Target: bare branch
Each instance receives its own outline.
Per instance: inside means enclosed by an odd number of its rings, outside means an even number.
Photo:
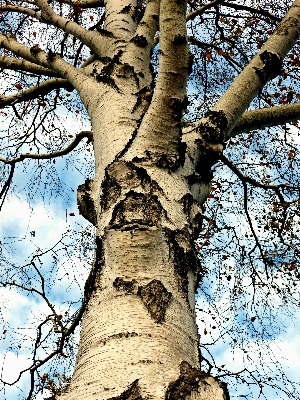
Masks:
[[[190,43],[201,48],[209,49],[211,48],[217,51],[218,51],[222,50],[217,46],[213,44],[209,44],[205,42],[203,42],[192,36],[189,36],[188,39]],[[237,72],[240,72],[243,68],[243,66],[231,57],[222,52],[222,57],[224,57],[232,66]]]
[[[136,38],[145,38],[147,42],[147,46],[143,47],[138,46],[135,40],[131,40],[128,44],[122,56],[122,61],[131,63],[134,62],[136,66],[135,71],[146,78],[151,79],[149,72],[149,65],[151,50],[152,50],[155,37],[155,33],[159,30],[158,23],[160,4],[160,0],[154,0],[156,1],[147,2],[145,13],[136,30],[135,35]]]
[[[52,70],[47,68],[42,67],[36,64],[29,61],[28,61],[6,56],[0,56],[0,66],[4,69],[8,69],[27,72],[32,73],[38,75],[46,75],[50,77],[59,77],[60,75]]]
[[[237,124],[227,137],[229,138],[233,137],[238,134],[257,129],[262,129],[266,127],[269,127],[294,121],[300,119],[300,103],[288,104],[290,105],[277,106],[255,110],[248,111],[243,114],[241,118]]]
[[[9,105],[13,105],[17,103],[29,100],[34,98],[40,95],[49,93],[51,91],[60,88],[64,88],[70,91],[74,89],[67,79],[51,79],[24,90],[9,96],[4,96],[0,95],[0,108]]]
[[[118,39],[113,39],[113,35],[103,35],[97,31],[92,31],[84,28],[75,22],[69,20],[69,19],[62,17],[55,13],[46,0],[36,0],[36,3],[41,10],[41,14],[45,21],[62,30],[67,33],[71,34],[80,40],[99,56],[103,53],[104,49],[107,51],[112,44],[112,41],[116,41]]]
[[[34,64],[42,65],[43,66],[51,69],[51,67],[46,58],[46,56],[43,64],[39,63],[34,55],[34,51],[41,51],[38,47],[34,47],[30,48],[18,42],[15,36],[11,34],[7,34],[7,35],[2,34],[1,36],[0,34],[0,46],[10,51],[17,56],[22,58]]]
[[[226,0],[214,0],[209,3],[207,3],[203,5],[197,10],[193,11],[186,16],[186,21],[189,21],[194,19],[198,16],[203,14],[207,9],[214,7],[225,1]]]
[[[286,186],[286,184],[270,185],[259,182],[248,176],[243,174],[235,165],[233,165],[235,164],[222,154],[221,154],[219,158],[223,163],[231,169],[234,173],[242,182],[249,183],[253,186],[268,190],[273,190],[277,192],[278,190],[283,188],[288,189],[300,190],[299,189],[298,187]]]
[[[237,123],[253,99],[268,81],[272,79],[280,73],[281,63],[296,42],[299,36],[300,17],[298,11],[300,4],[300,0],[295,0],[295,2],[274,32],[269,38],[257,54],[239,75],[212,109],[212,113],[221,113],[223,117],[225,126],[222,133],[226,141],[231,131]],[[288,32],[288,34],[282,34],[282,32]]]
[[[5,12],[18,13],[25,14],[31,17],[36,19],[40,22],[45,22],[39,13],[35,10],[21,6],[9,5],[0,5],[0,11]]]
[[[15,158],[11,160],[0,158],[0,161],[5,163],[6,164],[10,164],[12,165],[25,159],[50,159],[62,156],[67,154],[73,150],[79,143],[83,138],[87,138],[90,142],[92,138],[92,132],[90,131],[83,131],[79,133],[78,133],[75,138],[73,142],[68,146],[65,149],[50,153],[42,154],[32,154],[28,153],[22,154],[18,157]]]
[[[248,6],[236,4],[237,3],[230,3],[224,2],[222,5],[222,6],[230,8],[234,8],[236,10],[242,10],[247,11],[251,13],[261,15],[266,17],[270,19],[275,21],[280,22],[281,18],[279,18],[275,16],[269,12],[265,10],[261,9],[256,9]]]

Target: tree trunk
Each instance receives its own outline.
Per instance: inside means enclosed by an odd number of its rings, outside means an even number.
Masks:
[[[152,44],[147,42],[147,30],[139,33],[124,7],[131,7],[130,2],[108,1],[106,9],[106,28],[119,38],[115,46],[121,50],[111,58],[100,58],[85,69],[85,77],[80,80],[77,75],[73,80],[92,121],[96,172],[93,181],[86,181],[78,190],[79,211],[97,227],[95,262],[85,287],[86,310],[83,317],[79,349],[70,389],[63,399],[102,399],[224,399],[226,395],[222,384],[200,371],[198,334],[196,325],[194,297],[200,270],[199,262],[194,246],[201,224],[202,213],[201,206],[193,197],[188,180],[199,197],[206,199],[199,184],[195,190],[193,156],[186,151],[187,146],[181,139],[181,114],[184,107],[187,75],[187,45],[185,37],[177,32],[178,49],[183,55],[180,60],[171,60],[178,70],[176,83],[170,85],[170,79],[174,74],[169,65],[171,53],[165,63],[161,62],[162,77],[158,77],[154,94],[152,88],[152,77],[147,64],[143,58],[143,50]],[[183,27],[185,36],[185,7],[176,3],[173,7],[182,20],[178,27]],[[127,44],[128,36],[135,34],[128,54],[122,51],[122,40]],[[161,4],[160,18],[170,14],[170,4],[166,1]],[[156,29],[157,18],[150,17],[147,26],[153,33]],[[167,52],[170,40],[161,34],[161,48]],[[158,2],[154,1],[147,10],[151,15],[157,13]],[[166,18],[164,25],[173,23]],[[203,186],[207,193],[207,182]]]

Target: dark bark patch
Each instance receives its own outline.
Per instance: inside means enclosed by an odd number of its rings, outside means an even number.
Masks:
[[[142,301],[148,310],[151,316],[157,323],[161,323],[164,321],[165,317],[166,310],[170,300],[171,300],[172,295],[164,286],[159,280],[153,280],[145,286],[139,287],[138,295],[139,295]]]
[[[139,379],[137,379],[128,387],[129,388],[120,395],[109,399],[110,400],[143,400],[142,396],[141,396],[139,384]]]
[[[121,193],[121,185],[118,183],[116,178],[112,172],[111,174],[111,166],[110,166],[106,169],[105,173],[105,177],[102,186],[102,191],[101,208],[105,211],[117,200]]]
[[[177,276],[178,280],[178,287],[181,292],[185,293],[187,301],[188,299],[188,280],[187,275],[189,271],[197,272],[200,269],[198,257],[191,238],[189,233],[178,230],[172,231],[168,229],[164,229],[164,233],[168,239],[170,250],[171,255],[173,258],[175,272]],[[186,249],[179,244],[182,242],[189,242],[189,249]]]
[[[136,157],[132,160],[137,163],[139,162],[151,160],[151,162],[161,169],[165,169],[171,172],[177,170],[181,166],[183,166],[185,159],[186,147],[186,143],[179,141],[176,142],[178,143],[174,142],[172,147],[166,148],[166,152],[162,152],[146,150],[145,153],[145,157],[141,158]]]
[[[189,51],[188,56],[188,73],[191,74],[193,69],[194,60],[194,56],[191,51]]]
[[[57,55],[56,53],[51,50],[48,51],[47,59],[50,63],[53,62]]]
[[[266,50],[261,55],[260,53],[260,58],[263,63],[263,68],[255,68],[255,71],[259,78],[262,82],[265,82],[271,78],[272,79],[278,75],[279,75],[280,71],[281,71],[282,63],[280,58],[277,54],[270,52]]]
[[[222,110],[219,111],[210,111],[204,115],[205,120],[204,124],[199,125],[198,130],[201,131],[201,135],[204,139],[213,143],[218,143],[223,142],[224,138],[223,130],[227,127],[228,121],[226,115]]]
[[[198,146],[200,155],[199,159],[195,167],[196,172],[201,176],[206,174],[210,175],[210,169],[217,161],[224,148],[224,131],[228,125],[228,121],[224,112],[220,110],[221,111],[211,111],[206,114],[203,118],[203,122],[197,127],[197,131],[199,134],[199,138],[195,141]]]
[[[96,25],[96,30],[102,35],[104,36],[113,38],[114,37],[113,33],[107,30],[101,28],[97,26]]]
[[[121,194],[122,190],[127,190],[136,188],[140,185],[145,191],[150,191],[156,189],[156,185],[152,182],[145,169],[137,166],[131,162],[116,161],[107,167],[105,173],[105,178],[102,185],[102,196],[101,207],[106,211],[113,203],[117,202]]]
[[[147,38],[141,35],[135,35],[131,40],[131,42],[135,44],[137,46],[143,48],[147,47],[148,43],[147,39],[145,39]]]
[[[101,238],[97,236],[96,237],[95,259],[95,260],[91,270],[87,279],[85,283],[84,290],[84,294],[85,302],[88,302],[89,299],[96,287],[96,283],[97,279],[99,279],[104,263],[104,253],[103,242]]]
[[[118,277],[114,280],[113,285],[118,291],[122,291],[121,290],[128,294],[136,294],[138,290],[138,284],[136,280],[134,279],[130,281],[127,281],[120,277]]]
[[[92,189],[91,188],[91,180],[87,179],[84,184],[78,186],[77,193],[77,201],[80,214],[96,227],[97,220],[97,217],[95,209],[94,202],[91,196]]]
[[[176,121],[181,121],[181,119],[183,111],[187,109],[189,103],[188,98],[186,95],[184,98],[171,98],[171,108]]]
[[[36,45],[30,48],[30,53],[35,57],[36,57],[38,53],[42,51],[39,47],[40,46]]]
[[[154,20],[158,22],[159,20],[159,16],[155,14],[153,14],[152,17]]]
[[[105,84],[111,87],[119,93],[120,93],[120,91],[113,78],[110,77],[105,75],[100,75],[100,74],[96,76],[96,78],[97,82]]]
[[[186,361],[182,361],[180,365],[180,374],[179,378],[175,381],[170,383],[167,390],[165,398],[167,400],[182,400],[186,399],[190,396],[192,391],[197,391],[199,387],[199,383],[210,376],[204,372],[203,372],[198,369],[193,367]]]
[[[186,36],[184,35],[182,35],[178,34],[177,36],[176,34],[173,41],[174,45],[185,45],[187,42]]]
[[[115,208],[113,212],[112,219],[110,224],[112,228],[117,229],[121,229],[127,226],[146,226],[148,227],[155,226],[159,227],[161,224],[161,218],[163,210],[161,205],[156,195],[152,195],[140,193],[137,193],[133,191],[129,191],[126,195],[126,198],[118,203]]]
[[[290,17],[280,23],[276,29],[275,28],[274,34],[281,35],[289,35],[289,28],[293,28],[298,26],[298,21],[297,19],[293,17]]]

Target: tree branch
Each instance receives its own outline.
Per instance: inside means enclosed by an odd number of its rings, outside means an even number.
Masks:
[[[46,22],[41,16],[37,11],[30,8],[25,7],[21,6],[9,5],[0,5],[0,11],[5,12],[17,13],[24,14],[36,19],[40,22]]]
[[[0,95],[0,108],[4,107],[8,105],[13,105],[17,103],[29,100],[35,98],[36,96],[48,93],[53,90],[60,88],[64,88],[70,91],[73,90],[73,86],[65,79],[51,79],[24,90],[9,96],[4,96]]]
[[[235,165],[233,165],[235,164],[222,154],[221,154],[219,158],[241,181],[245,183],[249,183],[253,186],[268,190],[274,190],[277,194],[279,189],[290,189],[299,190],[299,187],[287,186],[285,185],[287,184],[270,185],[259,182],[248,176],[243,174]]]
[[[248,6],[231,3],[224,2],[222,5],[222,6],[230,8],[234,8],[236,10],[242,10],[247,11],[254,14],[258,14],[269,18],[272,20],[279,22],[281,21],[281,18],[279,18],[275,16],[269,12],[265,10],[261,9],[256,9]]]
[[[159,14],[160,6],[160,0],[153,0],[147,3],[144,15],[142,19],[139,23],[136,30],[134,38],[145,38],[147,43],[145,47],[139,47],[135,40],[131,40],[128,44],[122,56],[122,61],[127,62],[131,65],[134,64],[136,73],[140,73],[140,77],[144,75],[146,81],[153,78],[150,76],[149,78],[149,66],[150,56],[153,46],[155,35],[159,28],[158,23]]]
[[[213,44],[209,44],[201,41],[192,36],[188,36],[188,41],[192,44],[201,48],[203,48],[207,49],[211,48],[217,51],[218,51],[222,50],[217,46]],[[227,60],[238,73],[243,69],[243,66],[231,57],[225,54],[225,53],[223,50],[222,57],[223,57]]]
[[[93,51],[98,55],[101,56],[104,50],[108,51],[110,46],[112,45],[113,38],[113,34],[107,35],[103,35],[97,31],[92,31],[84,28],[75,22],[71,21],[68,19],[60,16],[55,13],[46,0],[36,0],[36,3],[41,10],[41,15],[43,19],[47,22],[60,29],[67,33],[70,33],[81,41]],[[115,38],[114,41],[118,41]]]
[[[226,0],[214,0],[209,3],[203,5],[197,10],[193,11],[186,16],[186,21],[189,21],[194,19],[198,16],[203,14],[207,9],[214,7],[225,1]]]
[[[32,73],[38,75],[45,75],[51,77],[59,77],[60,75],[52,70],[51,69],[42,67],[36,64],[29,61],[17,59],[17,58],[5,56],[0,56],[0,66],[4,69],[8,69],[27,72]]]
[[[226,141],[231,132],[253,99],[268,81],[272,79],[280,73],[281,63],[296,42],[299,36],[300,16],[298,12],[300,5],[300,0],[295,0],[289,11],[258,53],[244,69],[235,80],[211,110],[211,113],[221,115],[223,119],[222,126],[222,134]],[[204,122],[198,121],[200,126]]]
[[[10,160],[2,158],[0,158],[0,162],[4,162],[5,164],[9,164],[13,165],[27,158],[30,159],[50,159],[62,156],[67,154],[71,152],[79,143],[83,138],[88,138],[88,142],[92,140],[92,132],[90,131],[83,131],[79,133],[78,133],[75,138],[73,142],[68,146],[65,149],[50,153],[42,154],[32,154],[28,153],[22,154],[20,156]]]
[[[288,104],[290,105],[277,106],[255,110],[248,111],[243,114],[241,118],[237,124],[233,129],[227,137],[230,138],[242,133],[253,130],[260,129],[290,122],[300,119],[300,103]]]

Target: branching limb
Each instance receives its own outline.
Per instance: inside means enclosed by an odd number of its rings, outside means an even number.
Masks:
[[[40,22],[46,22],[41,16],[39,12],[33,9],[21,6],[9,5],[0,5],[0,11],[4,12],[17,13],[24,14],[36,19],[37,20]]]
[[[180,128],[179,123],[181,119],[182,111],[187,107],[186,89],[186,85],[188,77],[188,46],[186,28],[186,2],[171,2],[167,0],[161,0],[159,21],[160,29],[160,57],[157,81],[151,103],[142,121],[140,128],[152,148],[158,147],[160,153],[162,148],[168,148],[170,153],[175,153],[174,146],[180,134]],[[149,146],[144,141],[143,148]],[[160,113],[163,108],[164,113]]]
[[[146,81],[149,80],[149,68],[150,56],[154,41],[155,35],[159,28],[158,23],[160,4],[160,0],[154,0],[147,3],[144,15],[137,27],[134,38],[129,42],[122,56],[122,61],[130,64],[131,65],[135,65],[135,72],[139,74],[140,76],[144,76]],[[138,41],[143,39],[145,46],[141,47]]]
[[[259,240],[252,223],[251,217],[249,213],[248,206],[248,199],[247,182],[244,180],[242,180],[242,183],[244,191],[244,208],[250,229],[254,238],[256,245],[251,251],[252,253],[254,250],[256,246],[258,248],[263,261],[265,266],[265,271],[267,279],[269,279],[268,267],[264,253]]]
[[[300,103],[288,104],[290,105],[277,106],[255,110],[248,111],[243,114],[241,118],[237,124],[227,137],[229,138],[233,137],[238,134],[257,129],[262,129],[266,127],[276,126],[282,124],[294,121],[300,119]]]
[[[198,16],[203,14],[206,10],[216,6],[220,4],[225,2],[225,0],[214,0],[210,2],[203,5],[197,10],[193,11],[186,16],[186,21],[189,21],[194,19]]]
[[[237,123],[253,99],[268,81],[272,79],[280,73],[282,61],[296,42],[299,36],[300,16],[298,12],[300,5],[300,0],[295,0],[295,2],[274,32],[269,38],[259,52],[243,70],[212,109],[212,114],[222,116],[222,133],[226,141],[231,131]],[[199,121],[199,125],[203,125],[203,121]]]
[[[36,46],[29,48],[23,45],[17,41],[14,35],[0,35],[0,45],[1,45],[12,52],[16,55],[21,57],[31,62],[39,65],[43,67],[51,69],[64,78],[66,78],[79,92],[85,85],[87,80],[90,82],[91,78],[85,75],[83,68],[76,68],[64,60],[57,54],[50,51],[48,54],[40,48]]]
[[[109,48],[112,44],[113,39],[113,35],[103,35],[97,31],[92,31],[84,28],[75,22],[71,21],[66,18],[62,17],[55,13],[46,0],[36,0],[36,5],[41,9],[41,13],[42,17],[45,21],[62,30],[67,33],[71,34],[82,42],[98,55],[101,56],[105,50],[109,50]]]
[[[237,3],[232,3],[224,2],[222,5],[229,8],[233,8],[236,10],[240,10],[247,11],[251,13],[256,14],[267,17],[268,18],[275,21],[280,22],[281,18],[279,18],[267,11],[262,9],[256,9],[248,6],[236,4]]]
[[[192,36],[190,36],[188,37],[189,43],[190,43],[201,48],[207,49],[208,47],[209,49],[211,48],[217,51],[219,51],[221,50],[218,46],[204,42],[201,41]],[[228,55],[226,55],[223,51],[222,57],[224,57],[232,66],[238,73],[243,69],[243,66]]]
[[[51,77],[56,77],[60,76],[60,75],[50,69],[45,68],[28,61],[6,56],[0,56],[0,65],[3,69],[7,69],[27,72],[38,75],[45,75]]]
[[[36,98],[38,96],[49,93],[50,91],[61,88],[64,88],[71,91],[73,88],[71,84],[65,79],[51,79],[36,85],[32,87],[14,94],[9,96],[4,96],[0,95],[0,108],[10,105],[14,105],[17,103],[25,101]]]
[[[90,142],[92,139],[92,132],[88,131],[83,131],[76,135],[76,136],[73,142],[68,146],[65,149],[50,153],[42,154],[32,154],[28,153],[22,154],[20,156],[15,158],[11,160],[0,158],[0,162],[4,162],[5,164],[9,164],[13,165],[27,158],[30,159],[50,159],[62,156],[67,154],[71,152],[79,143],[83,138],[88,138]]]
[[[268,190],[272,190],[277,191],[284,188],[287,189],[295,190],[299,190],[299,188],[298,187],[288,186],[287,188],[286,184],[270,185],[259,182],[248,176],[243,174],[234,164],[234,163],[227,158],[222,154],[221,154],[219,158],[227,167],[229,167],[232,172],[243,182],[249,183],[253,186]]]

